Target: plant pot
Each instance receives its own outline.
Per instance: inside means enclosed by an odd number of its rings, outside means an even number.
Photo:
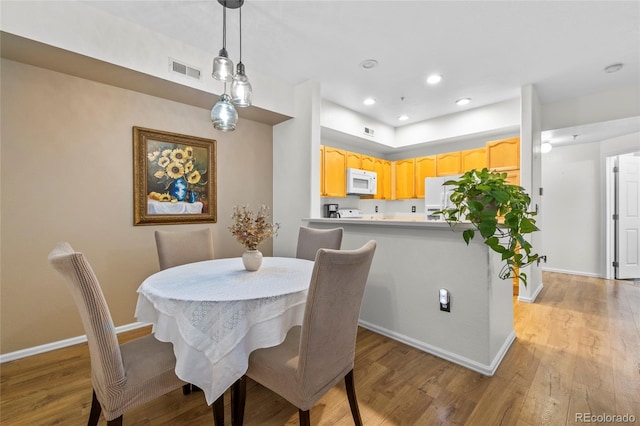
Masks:
[[[262,261],[263,257],[262,253],[258,250],[253,250],[249,249],[243,253],[242,258],[243,264],[246,270],[251,271],[256,271],[260,268]]]

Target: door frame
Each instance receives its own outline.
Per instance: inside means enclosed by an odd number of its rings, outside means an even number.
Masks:
[[[605,279],[615,279],[615,268],[613,264],[615,258],[616,242],[616,221],[612,219],[616,209],[616,196],[618,177],[613,168],[618,165],[618,157],[621,155],[634,153],[639,151],[633,149],[616,152],[608,153],[604,159],[605,175],[604,183],[605,187],[604,195],[605,197],[605,210],[604,214],[605,230]]]

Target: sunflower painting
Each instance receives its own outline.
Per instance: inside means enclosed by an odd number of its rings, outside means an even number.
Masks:
[[[153,130],[134,127],[134,224],[216,222],[215,188],[215,140],[201,138]]]

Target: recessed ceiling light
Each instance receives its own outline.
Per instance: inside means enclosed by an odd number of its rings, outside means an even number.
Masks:
[[[377,101],[373,98],[367,98],[363,101],[364,105],[374,105],[376,102]]]
[[[405,114],[403,114],[398,117],[399,122],[400,121],[405,121],[409,119],[409,117]]]
[[[471,100],[470,98],[463,98],[461,99],[457,99],[455,103],[460,106],[463,106],[468,104],[472,101]]]
[[[442,81],[442,76],[438,74],[431,74],[427,79],[427,83],[432,84],[436,84]]]
[[[360,67],[366,70],[374,68],[378,65],[378,61],[374,59],[366,59],[360,63]]]
[[[605,73],[614,73],[621,70],[623,68],[623,64],[621,63],[617,63],[608,66],[604,68]]]

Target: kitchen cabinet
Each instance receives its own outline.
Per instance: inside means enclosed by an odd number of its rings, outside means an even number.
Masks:
[[[503,172],[507,173],[506,182],[513,185],[520,185],[520,171],[519,169],[517,170],[506,170]]]
[[[374,158],[374,170],[377,174],[377,192],[375,196],[373,196],[374,199],[387,200],[391,200],[391,185],[392,179],[391,172],[391,161],[378,158]]]
[[[361,155],[361,169],[369,171],[375,171],[375,158],[370,156],[365,155]]]
[[[418,198],[424,198],[425,194],[425,178],[430,177],[436,177],[436,156],[426,156],[424,157],[420,157],[415,159],[415,196]]]
[[[413,158],[400,160],[395,161],[395,193],[396,191],[395,199],[408,199],[415,198],[415,159]]]
[[[436,155],[436,176],[445,176],[457,174],[461,173],[461,168],[460,151],[456,152],[452,152],[440,154]]]
[[[346,167],[347,151],[327,146],[323,146],[322,164],[323,168],[321,174],[322,182],[321,186],[322,190],[321,196],[334,197],[346,197]]]
[[[485,146],[481,148],[473,149],[462,151],[460,152],[461,158],[461,173],[464,173],[473,169],[480,170],[488,167],[487,158],[487,150]]]
[[[518,137],[488,142],[486,144],[488,168],[492,170],[503,171],[501,170],[520,169],[520,138]]]
[[[346,167],[349,168],[354,168],[358,169],[362,168],[362,155],[358,153],[352,152],[348,152],[347,150],[346,155]]]

